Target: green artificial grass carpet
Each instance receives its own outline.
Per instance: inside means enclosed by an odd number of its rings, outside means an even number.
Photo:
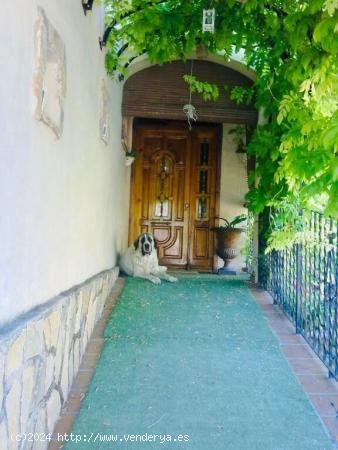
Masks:
[[[228,281],[216,276],[181,277],[177,284],[163,282],[159,287],[143,280],[128,278],[123,292],[110,318],[104,334],[106,341],[94,378],[71,432],[80,436],[81,442],[66,444],[65,449],[83,450],[108,449],[115,450],[149,449],[230,450],[317,450],[332,449],[333,445],[302,389],[293,375],[274,335],[247,287],[240,281]]]

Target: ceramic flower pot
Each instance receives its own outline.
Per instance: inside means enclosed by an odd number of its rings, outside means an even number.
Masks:
[[[125,163],[126,166],[128,167],[132,165],[135,159],[135,157],[133,156],[126,156]]]
[[[216,253],[224,262],[224,268],[227,268],[231,260],[238,256],[240,251],[240,237],[243,229],[237,228],[232,228],[225,230],[215,230],[216,238]]]

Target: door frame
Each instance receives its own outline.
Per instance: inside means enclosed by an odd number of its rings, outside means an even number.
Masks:
[[[220,207],[221,172],[222,148],[223,127],[221,123],[205,122],[193,124],[193,128],[203,128],[214,129],[216,132],[216,162],[215,185],[215,225],[217,226],[219,222],[216,218],[219,217]],[[137,128],[142,127],[149,127],[160,130],[164,127],[175,130],[180,129],[187,129],[188,125],[186,121],[172,120],[134,118],[132,126],[132,135],[131,140],[134,148],[135,145]],[[134,164],[131,168],[130,185],[129,214],[128,225],[128,245],[133,244],[133,239],[131,227],[132,200],[134,192],[135,174]],[[212,272],[213,271],[217,270],[218,258],[214,251]],[[190,239],[190,225],[189,223],[188,236],[188,249],[189,251]],[[215,246],[215,236],[214,238],[214,248]],[[190,270],[189,268],[185,270]]]

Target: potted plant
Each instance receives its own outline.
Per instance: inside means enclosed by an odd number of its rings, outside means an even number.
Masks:
[[[233,141],[237,146],[236,153],[244,153],[246,152],[245,139],[245,135],[246,131],[244,126],[239,125],[228,131],[230,132],[228,133],[233,135]]]
[[[132,165],[136,157],[136,152],[135,150],[131,150],[128,152],[126,152],[126,159],[125,163],[127,167]]]
[[[215,218],[224,221],[225,224],[211,228],[211,230],[215,232],[216,236],[216,253],[224,262],[224,266],[217,272],[230,273],[236,273],[228,269],[228,266],[231,260],[235,258],[239,253],[239,244],[240,236],[244,228],[236,226],[247,220],[247,216],[243,214],[235,217],[229,222],[226,218]]]
[[[122,145],[124,149],[125,153],[126,161],[125,159],[125,164],[127,167],[132,165],[137,155],[137,154],[136,150],[132,149],[128,149],[126,142],[123,139],[122,141]]]

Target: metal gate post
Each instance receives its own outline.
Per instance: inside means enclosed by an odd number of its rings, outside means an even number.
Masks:
[[[302,271],[302,244],[296,244],[296,250],[295,248],[296,254],[296,333],[301,335],[302,327]]]

